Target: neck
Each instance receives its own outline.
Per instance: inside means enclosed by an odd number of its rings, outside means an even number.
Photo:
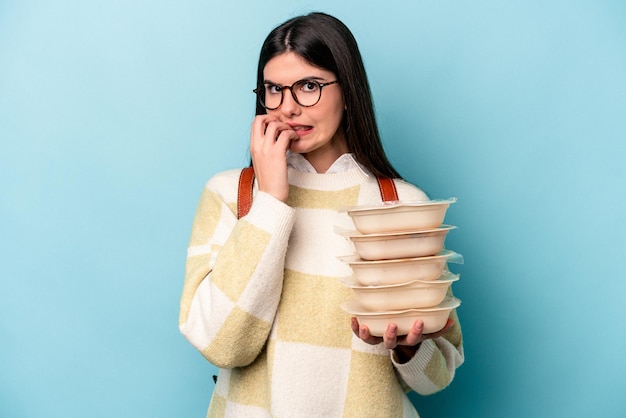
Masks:
[[[342,135],[340,138],[334,138],[329,145],[318,149],[311,152],[302,154],[307,161],[313,166],[317,173],[325,173],[336,160],[342,155],[349,152],[346,142]]]

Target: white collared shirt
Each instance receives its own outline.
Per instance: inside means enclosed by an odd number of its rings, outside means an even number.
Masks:
[[[356,161],[351,153],[345,153],[340,156],[329,168],[326,172],[326,174],[339,173],[347,171],[354,168],[359,168],[365,175],[369,176],[370,174],[368,170]],[[297,170],[312,173],[318,173],[315,169],[305,157],[297,153],[287,152],[287,164],[288,166]]]

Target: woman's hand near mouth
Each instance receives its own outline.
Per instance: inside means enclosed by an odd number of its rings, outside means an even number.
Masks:
[[[257,115],[253,121],[251,131],[250,150],[255,173],[259,186],[259,190],[270,194],[279,200],[286,202],[289,190],[287,175],[286,153],[292,140],[296,140],[300,137],[297,132],[287,124],[279,121],[276,117],[268,115]]]

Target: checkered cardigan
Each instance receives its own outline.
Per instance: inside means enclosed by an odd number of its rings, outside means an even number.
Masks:
[[[355,167],[341,173],[325,174],[309,173],[289,168],[290,193],[286,204],[255,190],[253,203],[249,214],[237,220],[237,187],[240,170],[225,171],[210,179],[202,194],[192,228],[178,325],[182,333],[220,371],[207,416],[259,417],[416,417],[417,413],[405,393],[411,389],[424,395],[437,392],[449,384],[463,359],[461,329],[454,311],[455,326],[444,336],[424,342],[412,360],[398,365],[383,344],[372,346],[355,337],[350,328],[350,316],[339,307],[341,303],[351,298],[350,291],[338,279],[352,273],[337,256],[352,254],[354,250],[350,241],[335,233],[335,228],[352,229],[354,224],[341,208],[381,202],[376,178]],[[395,180],[400,201],[422,200],[427,198],[421,190],[401,180]]]

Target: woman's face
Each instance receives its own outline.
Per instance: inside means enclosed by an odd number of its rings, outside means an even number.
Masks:
[[[291,126],[298,135],[298,140],[292,140],[289,148],[292,152],[302,154],[319,172],[323,172],[341,155],[348,152],[344,133],[341,124],[345,106],[340,85],[338,83],[322,87],[320,101],[313,106],[307,107],[302,106],[297,103],[288,89],[283,89],[283,97],[281,106],[274,110],[267,110],[268,114]],[[303,79],[314,80],[321,84],[336,81],[336,74],[312,65],[298,55],[292,52],[287,52],[270,59],[264,68],[263,74],[265,83],[285,87]]]

